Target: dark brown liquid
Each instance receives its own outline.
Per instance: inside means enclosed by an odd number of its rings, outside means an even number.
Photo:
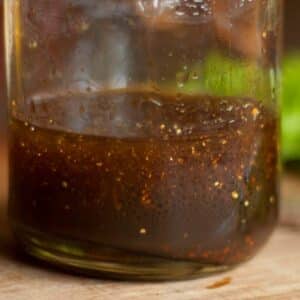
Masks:
[[[217,98],[206,96],[178,96],[146,91],[121,91],[98,94],[86,99],[84,95],[65,97],[61,96],[31,104],[31,119],[28,123],[20,117],[14,117],[11,126],[10,153],[10,213],[15,224],[37,231],[45,235],[78,241],[89,242],[108,248],[134,252],[139,254],[176,259],[199,261],[205,263],[228,264],[240,262],[251,256],[266,239],[274,227],[277,215],[277,115],[255,100],[231,98]]]

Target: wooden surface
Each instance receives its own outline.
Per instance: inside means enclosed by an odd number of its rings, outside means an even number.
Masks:
[[[137,283],[110,281],[76,276],[58,271],[45,266],[18,253],[8,229],[6,214],[6,200],[0,201],[0,300],[58,300],[63,299],[86,300],[113,300],[117,299],[124,300],[134,300],[138,299],[147,300],[165,299],[169,300],[214,300],[219,299],[232,300],[255,299],[261,300],[270,299],[278,300],[293,299],[300,299],[300,182],[300,177],[293,175],[284,177],[283,186],[284,198],[281,221],[282,225],[278,228],[265,248],[250,262],[241,266],[233,271],[202,279],[178,282],[160,283]],[[6,155],[3,152],[0,156],[1,175],[0,171],[0,198],[5,199],[5,184],[6,180],[5,173],[5,164],[1,157]],[[216,289],[208,287],[222,285]]]

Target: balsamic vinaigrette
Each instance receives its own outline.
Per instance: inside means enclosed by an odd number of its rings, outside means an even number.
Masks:
[[[265,241],[276,223],[278,207],[277,181],[278,153],[277,145],[278,123],[276,112],[255,99],[216,97],[201,95],[188,96],[155,92],[144,89],[111,91],[89,95],[57,95],[49,99],[34,99],[31,104],[31,120],[15,112],[10,127],[10,212],[17,236],[22,240],[22,233],[33,232],[44,239],[58,239],[67,246],[74,243],[83,251],[81,255],[89,257],[95,249],[111,261],[117,260],[113,253],[117,250],[130,258],[130,254],[139,256],[142,264],[143,257],[164,259],[168,261],[186,261],[215,265],[227,265],[239,263],[251,257]]]

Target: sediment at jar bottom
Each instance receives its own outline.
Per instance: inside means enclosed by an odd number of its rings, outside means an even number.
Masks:
[[[14,223],[36,231],[45,236],[99,245],[107,248],[133,252],[142,255],[207,264],[228,265],[239,263],[251,257],[268,237],[276,222],[278,206],[277,179],[277,118],[274,112],[256,100],[248,99],[210,97],[204,95],[182,96],[145,91],[123,91],[94,95],[93,102],[83,96],[70,98],[59,98],[37,103],[29,121],[19,116],[12,118],[10,129],[10,192],[9,211]],[[48,112],[41,119],[41,111]]]

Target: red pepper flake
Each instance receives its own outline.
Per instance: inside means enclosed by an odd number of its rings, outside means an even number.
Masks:
[[[230,277],[226,277],[222,279],[218,281],[217,281],[214,283],[206,287],[208,289],[214,289],[222,287],[231,283],[232,282],[232,278]]]
[[[164,245],[163,244],[162,249],[165,253],[170,253],[171,249],[169,245]]]
[[[223,252],[225,255],[229,253],[230,252],[230,248],[229,247],[225,247],[223,251]]]
[[[203,258],[208,258],[209,257],[209,253],[207,251],[205,252],[201,255]]]
[[[191,258],[196,258],[197,256],[195,252],[193,251],[191,251],[188,253],[188,257]]]
[[[254,241],[250,236],[246,236],[245,239],[245,243],[249,246],[251,247],[254,246],[255,242]]]

